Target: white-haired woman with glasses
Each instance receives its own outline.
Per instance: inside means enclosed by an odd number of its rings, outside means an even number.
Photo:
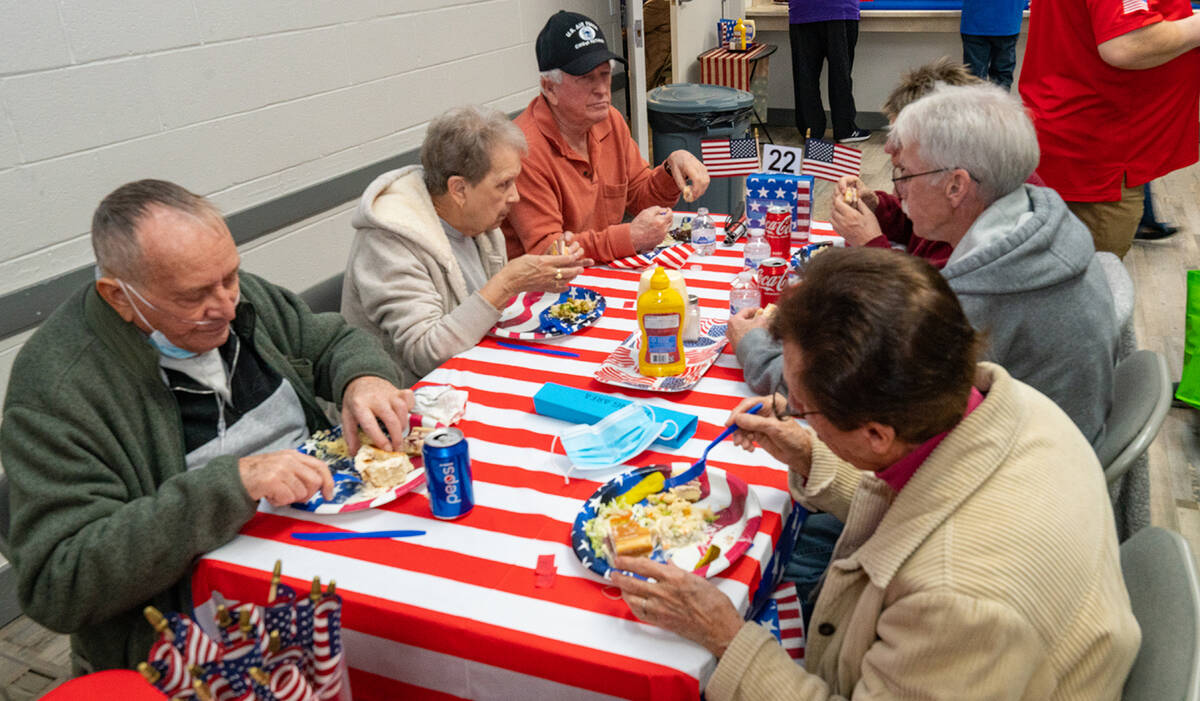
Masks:
[[[362,195],[353,223],[357,231],[345,276],[341,311],[351,324],[374,332],[394,358],[406,385],[415,382],[450,357],[477,344],[500,317],[500,313],[513,296],[524,291],[562,292],[590,262],[568,233],[556,241],[558,253],[551,255],[527,255],[508,261],[500,225],[518,196],[515,183],[526,147],[523,133],[497,110],[468,106],[452,110],[430,122],[421,151],[421,164],[390,171],[377,177]]]

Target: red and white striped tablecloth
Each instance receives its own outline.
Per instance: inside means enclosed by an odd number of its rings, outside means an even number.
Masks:
[[[355,699],[697,699],[716,662],[702,647],[636,619],[617,594],[579,564],[570,545],[570,527],[582,503],[604,480],[574,479],[564,485],[565,457],[549,453],[553,437],[568,424],[534,414],[532,396],[546,381],[617,394],[699,415],[697,434],[676,452],[647,451],[634,462],[638,465],[696,459],[721,429],[730,409],[749,392],[734,356],[726,351],[692,391],[669,394],[622,390],[595,382],[591,375],[606,356],[636,328],[634,301],[640,272],[593,267],[574,282],[605,294],[609,308],[594,326],[545,346],[578,353],[577,359],[508,350],[489,339],[447,362],[422,381],[467,389],[469,405],[460,426],[469,440],[477,506],[466,517],[449,523],[433,518],[423,489],[377,509],[337,515],[318,515],[286,507],[259,512],[233,541],[200,559],[191,580],[198,618],[210,616],[213,590],[232,600],[263,600],[274,560],[282,559],[284,581],[304,592],[313,577],[334,578],[344,601],[344,641]],[[752,486],[765,514],[751,550],[714,581],[744,613],[790,508],[785,468],[761,450],[748,454],[727,441],[710,452],[709,464],[735,473]],[[689,292],[700,295],[702,315],[727,317],[729,283],[741,265],[741,244],[691,261],[685,271]],[[351,531],[422,529],[428,535],[407,539],[301,543],[287,534],[321,527]],[[538,555],[554,554],[558,573],[550,588],[534,588]]]
[[[746,51],[732,51],[723,47],[718,47],[705,52],[698,57],[701,67],[701,82],[705,83],[730,87],[750,92],[750,73],[754,60],[769,49],[768,45],[759,43],[753,48]]]

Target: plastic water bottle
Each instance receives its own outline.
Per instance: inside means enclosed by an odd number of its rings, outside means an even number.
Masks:
[[[692,230],[691,241],[697,253],[704,256],[712,255],[715,251],[716,243],[716,229],[706,207],[700,207],[692,221]]]
[[[739,273],[734,279],[731,285],[730,298],[730,315],[736,314],[743,309],[756,309],[761,308],[761,295],[753,270],[746,269]]]
[[[760,262],[766,258],[770,257],[770,246],[765,239],[765,233],[763,229],[759,228],[749,229],[749,240],[744,247],[744,267],[751,270],[757,270]]]

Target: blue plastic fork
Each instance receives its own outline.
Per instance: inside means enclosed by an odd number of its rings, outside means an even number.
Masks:
[[[726,438],[738,428],[736,424],[732,424],[724,430],[706,446],[701,457],[696,461],[685,471],[660,483],[656,480],[662,479],[661,472],[655,472],[648,475],[635,487],[616,498],[628,505],[636,504],[649,495],[661,492],[689,482],[697,478],[703,472],[707,465],[706,461],[709,451]],[[747,413],[757,414],[763,406],[761,401],[749,409]]]
[[[735,422],[725,429],[712,441],[708,445],[703,452],[702,456],[688,469],[682,473],[666,480],[663,486],[664,491],[673,487],[685,484],[697,478],[707,466],[706,462],[708,454],[712,449],[738,428]],[[758,403],[747,411],[751,414],[757,414],[762,408],[762,403]]]

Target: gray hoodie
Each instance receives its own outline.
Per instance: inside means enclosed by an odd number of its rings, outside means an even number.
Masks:
[[[379,175],[364,192],[352,222],[357,231],[344,278],[341,312],[352,325],[373,332],[392,356],[402,376],[403,386],[409,386],[452,356],[477,344],[500,317],[500,312],[477,293],[468,293],[466,282],[423,181],[422,167],[410,166]],[[475,238],[486,277],[493,277],[507,262],[503,234],[496,228]]]
[[[941,270],[974,327],[986,335],[985,357],[1005,367],[1013,377],[1033,386],[1058,404],[1093,446],[1099,444],[1112,400],[1113,370],[1116,359],[1118,334],[1113,301],[1103,269],[1097,260],[1089,231],[1070,211],[1054,190],[1024,184],[1033,213],[1005,236],[988,240]],[[736,349],[748,384],[757,392],[769,392],[783,371],[780,344],[759,328],[745,335]],[[991,207],[976,222],[984,224]]]

